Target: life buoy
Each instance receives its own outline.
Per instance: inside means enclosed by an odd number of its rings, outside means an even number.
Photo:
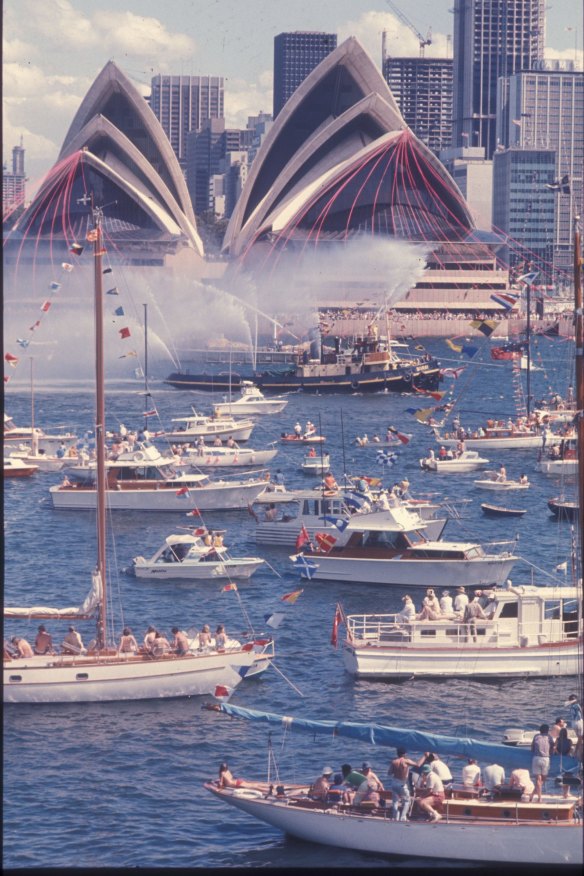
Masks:
[[[231,790],[234,797],[235,796],[253,799],[262,797],[262,792],[258,790],[254,789],[242,788],[236,788]]]
[[[139,462],[144,460],[145,458],[145,454],[141,451],[139,451],[135,453],[133,457],[134,461]]]
[[[411,383],[413,378],[413,374],[411,371],[408,371],[404,372],[403,377],[404,381],[408,383]]]
[[[351,384],[352,389],[357,390],[359,387],[359,383],[357,380],[353,380]]]

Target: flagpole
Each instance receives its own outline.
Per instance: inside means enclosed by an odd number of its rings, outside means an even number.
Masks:
[[[144,430],[148,430],[148,419],[145,412],[151,409],[148,402],[149,397],[148,376],[148,307],[147,303],[143,303],[144,313],[144,387],[145,391],[144,406]]]
[[[530,350],[531,330],[531,282],[527,284],[526,294],[527,308],[526,337],[527,335],[527,368],[526,391],[526,404],[527,416],[529,420],[531,409],[531,354]]]
[[[345,449],[344,426],[344,420],[342,407],[340,412],[341,432],[342,443],[343,465],[343,477],[345,488],[346,486],[346,478],[347,480]]]

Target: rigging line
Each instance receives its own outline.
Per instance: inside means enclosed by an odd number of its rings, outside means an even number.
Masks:
[[[290,687],[302,697],[305,698],[305,696],[299,688],[278,668],[275,664],[273,660],[269,661],[271,667],[275,669],[278,674],[288,683]]]

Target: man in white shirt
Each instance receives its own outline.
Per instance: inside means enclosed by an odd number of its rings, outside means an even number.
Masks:
[[[470,758],[467,763],[462,769],[462,784],[467,788],[475,788],[481,786],[481,770],[475,759]]]
[[[505,783],[505,772],[504,768],[497,764],[490,764],[483,769],[482,772],[483,785],[487,790],[491,791],[494,787]]]
[[[453,600],[450,594],[449,590],[443,590],[440,599],[440,608],[443,615],[448,616],[452,615],[454,610],[453,605]]]
[[[453,780],[452,774],[447,764],[435,753],[429,753],[427,762],[430,764],[432,772],[437,775],[445,786],[450,785]]]
[[[464,587],[457,587],[457,592],[454,601],[454,612],[463,614],[465,609],[468,604],[469,600]]]

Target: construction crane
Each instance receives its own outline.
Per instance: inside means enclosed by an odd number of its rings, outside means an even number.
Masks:
[[[432,31],[430,27],[425,38],[422,34],[421,34],[392,0],[386,0],[388,5],[404,25],[415,34],[419,42],[420,58],[424,58],[425,47],[432,44]]]

